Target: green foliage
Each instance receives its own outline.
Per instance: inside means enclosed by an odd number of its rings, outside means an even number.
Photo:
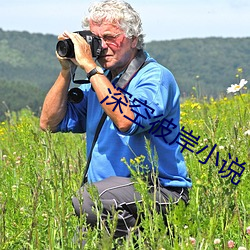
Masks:
[[[144,213],[141,224],[144,230],[137,230],[137,226],[126,239],[113,240],[112,236],[117,220],[107,222],[111,230],[111,236],[107,233],[99,220],[100,229],[90,228],[84,235],[88,241],[85,249],[105,249],[109,250],[116,246],[116,249],[150,249],[157,250],[206,249],[213,250],[227,249],[227,241],[234,240],[236,250],[240,245],[250,249],[250,235],[246,234],[246,229],[250,224],[250,198],[249,183],[250,173],[249,169],[250,151],[250,114],[249,110],[250,94],[243,94],[217,100],[212,98],[201,100],[194,98],[186,100],[181,106],[181,124],[188,131],[193,130],[193,136],[200,136],[199,143],[195,148],[195,152],[208,144],[208,149],[198,155],[185,150],[184,155],[193,184],[190,194],[190,204],[186,207],[181,204],[172,207],[166,217],[170,225],[164,226],[163,221],[163,215],[156,213],[154,199],[148,196],[146,183],[136,169],[144,167],[142,162],[146,156],[139,156],[127,163],[139,185],[135,186],[142,195],[144,201],[138,205],[140,212]],[[75,229],[86,225],[84,214],[79,221],[74,215],[71,198],[79,188],[85,164],[85,141],[82,135],[76,134],[55,134],[45,133],[39,130],[38,118],[27,108],[19,112],[8,113],[7,119],[0,124],[0,249],[80,249],[79,240],[84,236]],[[228,152],[234,161],[237,156],[240,163],[246,162],[245,170],[240,178],[236,176],[235,181],[240,180],[237,186],[231,183],[232,175],[226,178],[222,178],[218,171],[222,167],[223,159],[230,162]],[[217,148],[205,165],[198,161],[204,161],[212,147],[216,142]],[[92,193],[96,200],[96,212],[100,213],[101,207],[94,189]],[[219,163],[216,167],[216,152],[220,153]],[[219,244],[214,244],[214,239],[220,239]],[[152,154],[148,145],[149,156]],[[156,159],[151,159],[152,165]]]
[[[26,32],[4,31],[0,28],[0,108],[0,121],[2,121],[5,113],[9,109],[13,111],[18,111],[29,106],[37,115],[41,108],[45,95],[56,79],[60,67],[55,55],[55,45],[57,41],[56,37],[52,35],[32,34]]]
[[[6,31],[0,30],[0,80],[5,80],[11,83],[14,82],[21,82],[25,84],[29,83],[43,91],[48,90],[56,78],[60,68],[55,55],[55,47],[57,40],[56,36],[52,35],[32,34],[26,32]],[[43,92],[39,92],[35,95],[44,94]]]
[[[37,115],[39,115],[42,104],[44,99],[45,93],[45,91],[40,90],[38,86],[35,85],[28,82],[26,82],[26,83],[22,81],[18,82],[11,82],[3,80],[0,80],[0,121],[3,121],[5,119],[6,115],[10,110],[15,111],[19,111],[21,107],[25,107],[31,109]],[[37,93],[41,93],[38,96]]]
[[[215,98],[225,95],[225,88],[231,84],[238,82],[235,76],[239,67],[243,68],[243,73],[242,77],[246,79],[250,78],[248,69],[250,64],[250,38],[211,38],[195,39],[185,39],[165,41],[154,41],[146,44],[146,49],[149,53],[154,58],[172,71],[180,87],[182,97],[187,98],[194,93],[193,86],[199,91],[199,96],[212,96]],[[17,111],[27,106],[31,106],[33,111],[39,110],[42,104],[45,94],[52,85],[57,77],[60,67],[55,55],[55,49],[57,37],[53,35],[31,34],[27,32],[6,31],[0,30],[0,85],[3,90],[7,84],[11,85],[6,90],[7,96],[1,94],[1,101],[4,101],[9,107],[13,107],[12,111]],[[32,100],[27,103],[27,99],[23,100],[27,95],[27,89],[22,85],[27,85],[34,93],[28,97]],[[16,84],[17,82],[20,87],[18,91],[19,95],[15,95]],[[15,98],[16,105],[12,106],[11,101]]]

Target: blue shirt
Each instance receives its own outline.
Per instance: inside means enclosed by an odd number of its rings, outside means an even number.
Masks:
[[[99,181],[111,176],[117,176],[130,177],[130,171],[126,165],[120,159],[125,158],[128,163],[137,156],[144,155],[146,158],[143,164],[148,166],[151,170],[152,164],[147,153],[145,139],[149,140],[152,154],[157,152],[157,165],[160,183],[164,186],[187,187],[191,187],[191,181],[187,175],[187,170],[183,156],[180,150],[180,145],[175,142],[171,143],[177,138],[180,131],[179,123],[180,117],[179,89],[175,80],[171,72],[147,55],[147,61],[151,61],[146,66],[139,70],[125,89],[136,118],[133,123],[132,127],[127,132],[123,133],[119,131],[110,118],[106,118],[93,151],[88,173],[88,182],[94,182]],[[90,84],[84,84],[79,87],[83,90],[84,96],[83,100],[77,104],[68,102],[67,112],[65,117],[58,127],[58,131],[81,133],[86,132],[87,138],[87,155],[89,155],[90,150],[97,126],[102,115],[103,110]],[[116,101],[111,98],[112,92],[105,103],[110,103]],[[111,81],[115,85],[120,75]],[[125,106],[121,105],[121,109]]]

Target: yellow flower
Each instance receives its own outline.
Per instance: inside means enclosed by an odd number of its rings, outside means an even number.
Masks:
[[[135,161],[132,159],[130,159],[130,163],[131,165],[135,165]]]
[[[239,68],[237,69],[238,73],[242,73],[243,72],[243,68]]]
[[[193,103],[192,105],[191,103],[191,108],[194,109],[194,108],[201,109],[201,105],[200,107],[199,103]]]
[[[181,114],[181,116],[183,116],[187,115],[187,113],[182,111],[180,112]]]
[[[140,165],[141,161],[140,157],[136,157],[135,160],[138,165],[139,163]]]

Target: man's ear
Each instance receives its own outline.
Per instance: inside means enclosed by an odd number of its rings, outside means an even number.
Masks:
[[[132,37],[131,47],[134,48],[136,48],[138,41],[138,37]]]

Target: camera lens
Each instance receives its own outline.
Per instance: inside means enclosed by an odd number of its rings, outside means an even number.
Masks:
[[[79,103],[83,100],[84,96],[83,91],[81,89],[77,88],[73,88],[69,90],[68,95],[68,100],[73,103]]]
[[[74,46],[71,40],[69,39],[65,39],[67,40],[58,41],[56,48],[56,50],[59,56],[64,57],[73,58],[74,56]]]

